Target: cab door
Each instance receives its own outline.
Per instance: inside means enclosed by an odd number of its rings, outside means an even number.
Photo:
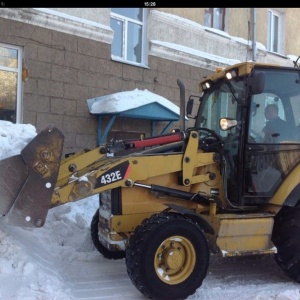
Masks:
[[[245,163],[244,172],[243,193],[244,203],[249,205],[266,202],[275,192],[285,178],[300,160],[300,136],[298,132],[297,125],[299,125],[300,110],[297,106],[299,102],[299,97],[288,97],[285,95],[280,95],[273,93],[263,93],[252,97],[251,109],[249,111],[249,125],[245,151]],[[278,106],[278,117],[287,123],[289,129],[283,131],[290,137],[279,140],[280,133],[274,133],[272,139],[265,139],[264,133],[264,129],[268,121],[265,116],[265,109],[269,104]]]

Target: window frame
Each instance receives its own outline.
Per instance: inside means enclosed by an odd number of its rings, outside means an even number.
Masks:
[[[217,8],[205,8],[204,11],[204,22],[205,26],[212,28],[217,29],[224,31],[225,31],[225,22],[226,8],[219,8],[222,9],[222,15],[221,13],[222,18],[221,23],[221,28],[218,28],[214,26],[214,22],[216,18],[216,9],[219,9]],[[205,20],[207,19],[205,17],[208,15],[210,15],[210,24],[207,24]]]
[[[278,11],[272,9],[268,9],[267,26],[267,51],[274,53],[281,54],[283,54],[283,37],[282,39],[283,31],[283,22],[284,22],[283,18],[283,14]],[[274,28],[275,25],[274,20],[275,17],[278,18],[277,30],[276,38],[273,32],[277,29]],[[275,38],[277,39],[277,41],[276,45],[277,49],[273,49],[275,48],[273,44]]]
[[[111,58],[112,60],[143,67],[147,67],[148,63],[148,59],[147,38],[147,10],[143,8],[139,8],[142,9],[142,21],[140,21],[115,13],[111,11],[110,16],[110,20],[115,19],[121,21],[123,24],[123,30],[122,51],[122,57],[111,54]],[[128,23],[130,22],[136,24],[142,27],[142,31],[141,52],[141,63],[130,60],[127,58],[128,32]]]
[[[17,68],[7,67],[0,65],[0,71],[17,73],[17,81],[16,102],[16,119],[15,123],[22,123],[23,121],[23,111],[22,113],[23,105],[23,99],[22,95],[23,85],[22,75],[23,55],[23,48],[18,46],[12,45],[10,44],[0,43],[0,47],[13,49],[17,51]]]

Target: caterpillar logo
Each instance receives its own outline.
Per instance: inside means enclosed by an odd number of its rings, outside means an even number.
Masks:
[[[127,178],[130,168],[129,160],[124,162],[116,166],[102,174],[97,180],[96,185],[95,183],[95,188],[98,188]]]

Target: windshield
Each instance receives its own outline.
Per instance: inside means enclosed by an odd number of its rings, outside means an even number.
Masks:
[[[224,117],[229,118],[235,119],[239,121],[238,110],[238,103],[243,99],[244,95],[244,86],[243,81],[234,82],[234,84],[229,87],[225,79],[218,83],[213,86],[209,91],[205,92],[201,100],[201,104],[199,110],[198,117],[195,123],[195,127],[204,127],[210,129],[214,131],[221,136],[225,137],[233,131],[236,131],[239,126],[236,128],[231,129],[231,131],[222,131],[219,126],[219,119]]]

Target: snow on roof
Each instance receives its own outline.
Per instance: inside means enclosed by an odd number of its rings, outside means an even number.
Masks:
[[[231,59],[219,56],[211,53],[205,52],[195,49],[177,44],[155,40],[151,40],[152,43],[155,44],[163,46],[178,51],[182,53],[185,53],[206,59],[209,59],[216,62],[221,63],[228,65],[233,65],[239,63],[241,63],[241,61],[236,59]]]
[[[120,92],[116,93],[94,98],[87,100],[90,112],[90,113],[95,114],[105,114],[120,113],[132,109],[150,104],[155,102],[163,106],[176,114],[180,115],[180,111],[179,107],[167,99],[161,96],[151,92],[145,89],[146,90],[133,89],[135,90]]]

